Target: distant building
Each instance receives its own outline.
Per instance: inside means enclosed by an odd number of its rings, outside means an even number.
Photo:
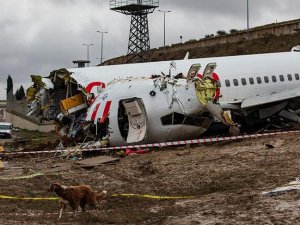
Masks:
[[[85,65],[90,63],[90,61],[88,60],[74,60],[73,62],[75,65],[76,63],[78,68],[83,68],[87,66]]]

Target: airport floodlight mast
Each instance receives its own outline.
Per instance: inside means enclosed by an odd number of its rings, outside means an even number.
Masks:
[[[127,62],[131,63],[138,62],[145,62],[149,61],[150,57],[150,43],[148,23],[148,14],[153,13],[155,9],[159,6],[159,0],[110,0],[110,9],[127,15],[131,15],[131,21],[129,39],[127,57]]]

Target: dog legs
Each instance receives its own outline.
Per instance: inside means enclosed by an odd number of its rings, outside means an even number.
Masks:
[[[83,212],[85,212],[86,200],[85,199],[81,199],[80,202],[80,206]]]
[[[61,219],[63,211],[64,210],[66,206],[64,201],[65,200],[59,199],[60,210],[58,219]]]

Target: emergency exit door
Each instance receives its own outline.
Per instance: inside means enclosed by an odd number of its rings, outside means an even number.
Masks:
[[[125,112],[127,116],[128,120],[128,134],[126,140],[127,143],[132,143],[141,142],[146,137],[147,127],[147,118],[145,108],[142,100],[137,98],[135,99],[127,100],[123,100],[122,103],[125,109]]]

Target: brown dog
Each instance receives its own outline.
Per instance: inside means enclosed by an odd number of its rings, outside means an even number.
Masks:
[[[107,195],[107,191],[105,191],[105,190],[100,193],[97,192],[92,190],[90,186],[86,185],[70,186],[65,186],[58,183],[53,183],[48,190],[48,191],[53,192],[55,192],[59,198],[60,209],[59,218],[59,220],[62,216],[63,211],[67,205],[65,204],[69,204],[72,209],[75,215],[77,211],[80,204],[80,206],[83,212],[85,209],[86,204],[87,204],[95,209],[97,209],[97,204],[99,204],[101,200],[105,199]]]

